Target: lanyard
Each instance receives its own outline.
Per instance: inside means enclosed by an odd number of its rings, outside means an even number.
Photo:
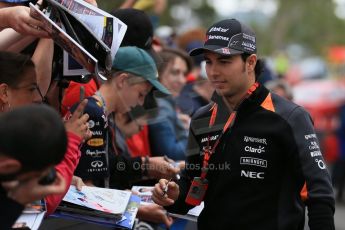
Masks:
[[[207,148],[204,151],[203,166],[201,172],[201,178],[205,180],[208,170],[208,166],[210,157],[211,157],[219,143],[221,138],[227,131],[228,130],[230,130],[234,123],[237,114],[237,110],[244,100],[246,99],[258,88],[259,84],[258,82],[255,82],[248,90],[247,92],[235,108],[231,113],[227,121],[224,126],[221,134],[220,134],[212,148],[209,148],[209,143]],[[218,108],[218,104],[215,103],[211,109],[212,111],[211,117],[209,123],[209,124],[210,129],[214,124],[216,119]],[[209,138],[208,138],[208,144],[209,142]]]

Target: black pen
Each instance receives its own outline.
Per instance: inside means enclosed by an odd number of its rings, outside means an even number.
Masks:
[[[168,185],[172,180],[172,178],[170,178],[170,179],[167,183],[165,188],[163,190],[163,195],[162,195],[164,198],[165,194],[167,194],[168,190]]]

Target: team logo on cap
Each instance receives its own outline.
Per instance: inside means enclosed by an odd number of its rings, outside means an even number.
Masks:
[[[221,50],[223,54],[227,54],[230,55],[231,53],[230,54],[230,49],[228,48],[221,48]]]
[[[237,45],[239,41],[237,40],[233,40],[235,41],[231,41],[230,46],[229,44],[230,47],[235,46]]]
[[[209,30],[209,34],[211,32],[220,32],[224,33],[228,31],[229,29],[230,28],[217,27],[213,27]]]

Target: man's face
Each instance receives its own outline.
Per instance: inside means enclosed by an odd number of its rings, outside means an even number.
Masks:
[[[250,80],[246,66],[246,63],[242,59],[240,55],[228,56],[222,56],[218,54],[211,52],[205,52],[204,55],[206,63],[206,72],[209,79],[211,83],[219,95],[227,97],[232,97],[237,95],[242,94],[249,88],[250,84]]]
[[[145,97],[149,93],[152,88],[152,86],[149,82],[145,81],[142,82],[133,84],[129,82],[123,90],[122,97],[121,96],[122,101],[122,105],[117,112],[124,113],[129,112],[131,108],[132,108],[138,105],[143,105]]]
[[[10,170],[12,172],[7,173],[3,172],[7,170],[5,170],[1,169],[2,173],[0,173],[0,182],[19,181],[19,182],[24,181],[25,181],[36,178],[41,178],[48,174],[49,170],[51,170],[51,168],[47,169],[37,170],[23,170],[20,166],[16,171]]]

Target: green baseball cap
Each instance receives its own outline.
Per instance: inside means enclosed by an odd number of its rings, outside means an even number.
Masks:
[[[158,73],[156,65],[154,61],[148,53],[142,49],[134,46],[129,46],[125,47],[120,47],[116,54],[113,62],[112,67],[117,70],[128,72],[141,77],[150,82],[154,87],[160,91],[165,94],[171,94],[158,80]]]

